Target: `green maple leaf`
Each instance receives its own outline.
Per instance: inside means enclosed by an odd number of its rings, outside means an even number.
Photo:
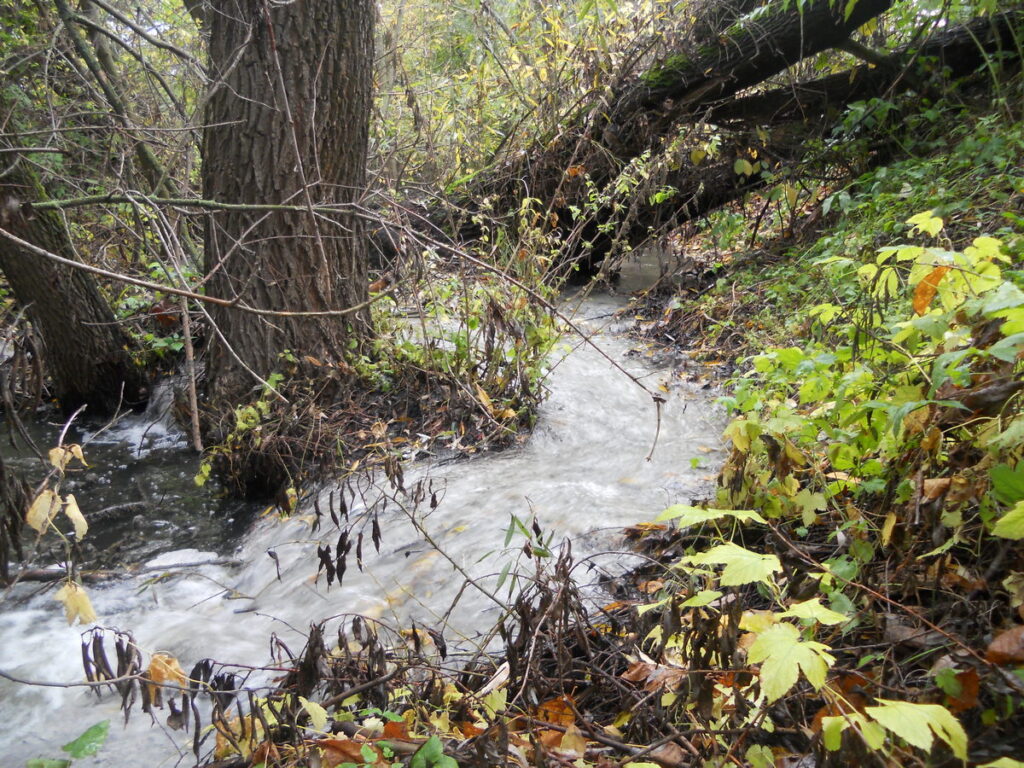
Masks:
[[[963,760],[967,759],[967,736],[961,724],[947,708],[936,704],[918,704],[910,702],[879,699],[879,706],[865,707],[865,713],[882,726],[911,745],[926,751],[931,750],[936,735],[949,746],[954,755]]]
[[[725,543],[699,554],[682,558],[680,563],[696,565],[717,564],[725,566],[720,578],[720,585],[725,586],[737,586],[754,582],[771,583],[773,574],[783,569],[779,560],[775,555],[755,553],[730,542]]]
[[[677,519],[679,527],[686,527],[726,517],[733,517],[742,522],[754,521],[766,525],[764,518],[752,510],[735,510],[704,508],[688,505],[678,504],[669,507],[655,518],[659,521]]]
[[[761,689],[770,703],[782,697],[795,685],[801,671],[816,690],[824,684],[829,667],[836,661],[828,652],[829,647],[821,643],[801,640],[799,630],[789,623],[778,623],[760,633],[748,652],[748,660],[753,663],[762,663],[760,671]]]
[[[1000,518],[996,523],[992,531],[992,534],[999,537],[1010,539],[1020,539],[1024,538],[1024,501],[1018,501],[1015,506]]]

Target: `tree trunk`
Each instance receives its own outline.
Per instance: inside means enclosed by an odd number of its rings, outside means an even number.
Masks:
[[[0,237],[0,266],[18,302],[26,311],[44,345],[46,368],[52,379],[55,394],[64,410],[70,411],[84,404],[100,413],[111,413],[122,404],[133,405],[142,400],[143,382],[141,374],[126,350],[127,341],[92,276],[83,271],[67,267],[27,251]],[[21,205],[45,198],[41,183],[24,159],[18,159],[0,178],[0,228],[41,248],[69,259],[77,258],[61,217],[55,211],[32,211],[26,216]],[[12,149],[11,134],[5,134],[2,145]]]
[[[210,57],[214,81],[208,103],[203,148],[204,197],[226,203],[357,204],[364,189],[371,89],[374,6],[370,0],[296,0],[286,4],[257,0],[219,0],[211,4]],[[205,238],[205,264],[210,294],[238,300],[240,305],[284,312],[322,312],[357,307],[368,299],[367,244],[363,221],[348,207],[331,219],[304,213],[229,211],[210,215]],[[260,378],[284,367],[280,357],[289,350],[300,368],[313,364],[319,376],[333,367],[340,375],[347,352],[369,333],[369,317],[365,309],[342,316],[264,316],[233,308],[215,308],[208,370],[208,396],[217,409],[245,400]]]
[[[805,58],[842,43],[860,26],[889,8],[893,0],[855,0],[848,18],[845,14],[847,3],[830,0],[809,0],[803,4],[787,0],[771,0],[761,5],[760,14],[743,16],[711,41],[691,41],[697,52],[692,58],[681,51],[665,59],[609,96],[607,105],[592,105],[578,125],[564,131],[556,141],[547,141],[535,151],[513,160],[509,167],[497,169],[493,182],[483,181],[473,197],[497,194],[505,202],[513,201],[525,178],[532,195],[546,201],[565,195],[566,170],[570,163],[583,170],[599,189],[616,176],[623,165],[649,151],[658,152],[686,118],[699,117],[704,110],[758,84]]]

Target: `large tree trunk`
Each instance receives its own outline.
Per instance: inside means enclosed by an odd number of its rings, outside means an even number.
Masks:
[[[203,150],[204,197],[235,204],[356,204],[364,188],[371,89],[374,6],[370,0],[295,0],[286,4],[257,0],[219,0],[211,4],[210,57],[214,81],[207,108]],[[361,219],[349,207],[332,220],[306,213],[232,210],[210,216],[205,241],[207,291],[249,307],[284,312],[318,312],[356,307],[367,301],[367,241]],[[341,371],[347,350],[368,333],[368,313],[363,309],[344,316],[264,316],[233,308],[216,308],[208,368],[208,397],[217,408],[244,400],[261,378],[284,366],[279,356],[289,349],[301,368],[306,360]]]
[[[695,40],[688,45],[697,52],[691,57],[681,51],[662,60],[612,94],[605,105],[594,105],[582,113],[585,117],[554,140],[518,158],[481,183],[477,195],[498,194],[500,198],[517,195],[525,178],[533,196],[546,200],[566,195],[566,168],[571,164],[586,171],[591,182],[600,188],[616,176],[625,164],[647,151],[658,152],[683,120],[699,115],[709,107],[762,82],[805,58],[843,43],[860,26],[889,8],[893,0],[856,0],[847,16],[847,3],[830,0],[809,0],[803,4],[787,0],[771,0],[761,4],[760,14],[742,17],[712,40]],[[751,4],[741,3],[744,10]]]
[[[126,350],[127,341],[91,275],[29,252],[8,240],[0,237],[0,266],[18,302],[26,311],[44,345],[46,368],[52,379],[55,394],[66,412],[87,404],[94,412],[111,413],[121,404],[134,405],[142,399],[143,378]],[[45,198],[41,183],[24,158],[15,161],[0,178],[0,228],[27,242],[68,259],[77,259],[68,233],[59,214],[53,211],[31,211],[28,204]],[[13,136],[0,130],[4,148],[14,149]],[[0,117],[8,117],[0,103]],[[5,161],[10,162],[11,154],[4,154]]]

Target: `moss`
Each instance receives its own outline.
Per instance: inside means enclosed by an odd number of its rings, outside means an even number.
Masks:
[[[639,77],[644,83],[653,88],[669,86],[687,70],[691,67],[691,59],[678,53],[653,66]]]

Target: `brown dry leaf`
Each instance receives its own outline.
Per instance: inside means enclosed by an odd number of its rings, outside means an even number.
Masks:
[[[951,589],[955,589],[965,593],[983,589],[987,586],[984,581],[978,578],[970,571],[962,566],[951,567],[946,569],[942,574],[940,578],[940,583],[945,587]]]
[[[667,765],[678,765],[684,762],[686,754],[680,745],[670,742],[654,750],[649,755],[650,759],[659,763]]]
[[[571,165],[566,170],[566,175],[570,178],[574,178],[581,175],[585,173],[586,170],[584,166],[580,165]]]
[[[950,270],[950,266],[937,266],[917,285],[914,292],[913,305],[914,310],[919,316],[926,313],[937,292],[938,287],[943,278]]]
[[[409,739],[408,726],[405,720],[397,721],[390,720],[384,723],[383,734],[383,738],[388,739]]]
[[[922,433],[931,419],[933,411],[933,406],[929,405],[924,407],[918,408],[905,416],[903,420],[903,427],[908,435],[914,435]]]
[[[572,726],[575,722],[575,715],[572,698],[561,696],[542,703],[537,707],[535,718],[547,723],[564,727]]]
[[[251,765],[270,764],[276,764],[280,759],[280,753],[276,744],[271,741],[265,740],[254,750],[251,761]]]
[[[921,448],[926,452],[930,452],[940,443],[943,433],[937,426],[931,426],[921,441]]]
[[[928,501],[934,501],[943,495],[949,490],[951,483],[951,478],[930,478],[923,481],[922,497]]]
[[[980,679],[977,670],[972,668],[956,672],[956,678],[960,686],[960,693],[955,696],[946,694],[946,706],[954,713],[960,713],[971,709],[977,706],[980,689]]]
[[[948,508],[954,508],[962,504],[974,501],[979,497],[979,489],[966,475],[958,473],[951,478],[951,484],[946,496],[945,505]]]
[[[645,581],[638,585],[639,590],[647,594],[653,594],[661,590],[664,586],[664,581],[659,579]]]
[[[371,765],[375,768],[389,768],[390,763],[384,759],[380,749],[374,745],[367,742],[356,741],[347,739],[323,739],[316,742],[323,754],[323,765],[327,768],[335,768],[344,763],[354,763],[361,766]],[[369,747],[376,757],[372,763],[367,763],[366,759],[363,754],[364,747]]]
[[[997,635],[990,644],[986,652],[986,660],[993,663],[1002,665],[1024,663],[1024,626],[1016,626]]]
[[[537,733],[537,738],[542,745],[549,750],[558,748],[564,734],[560,731],[549,729],[541,730]]]
[[[655,668],[655,665],[639,661],[631,663],[626,672],[622,673],[621,678],[630,682],[642,682],[648,679],[648,678]]]

